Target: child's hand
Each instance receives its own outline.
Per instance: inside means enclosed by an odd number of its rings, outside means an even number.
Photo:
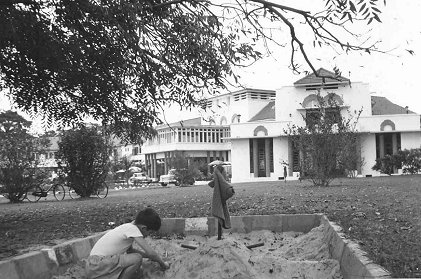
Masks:
[[[170,268],[170,263],[166,261],[161,265],[161,268],[164,270],[166,270]]]

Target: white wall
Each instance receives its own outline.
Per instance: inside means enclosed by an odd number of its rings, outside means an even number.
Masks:
[[[421,146],[421,131],[417,131],[419,132],[415,132],[401,133],[401,148],[402,150],[407,149],[416,148],[420,148]]]
[[[412,131],[420,129],[420,115],[416,114],[398,114],[394,115],[379,115],[367,117],[361,117],[358,123],[358,131],[363,132],[381,132],[380,128],[383,121],[387,120],[391,120],[395,125],[395,131]]]
[[[231,124],[231,122],[233,115],[241,115],[240,120],[242,122],[246,122],[254,116],[264,108],[271,100],[253,99],[249,98],[236,101],[231,97],[228,101],[228,97],[223,97],[219,100],[214,98],[212,107],[207,109],[206,112],[201,113],[204,118],[211,117],[215,120],[215,125],[220,125],[222,116],[227,119],[227,125]]]
[[[374,164],[375,164],[376,156],[376,151],[375,134],[363,134],[361,137],[361,157],[362,157],[364,161],[364,165],[362,167],[362,174],[363,176],[372,174],[371,175],[375,176],[380,175],[380,173],[371,169]]]
[[[231,138],[246,138],[244,137],[253,138],[254,136],[254,130],[259,126],[263,126],[267,129],[269,137],[276,137],[280,136],[285,135],[284,130],[287,129],[290,122],[288,121],[284,122],[276,121],[260,121],[258,122],[251,122],[232,124],[231,127]]]
[[[283,168],[284,166],[283,162],[288,163],[293,163],[288,161],[288,137],[279,137],[273,139],[273,147],[274,167],[274,171],[273,176],[277,179],[284,176],[283,172]]]
[[[288,137],[277,137],[273,139],[273,148],[274,170],[269,177],[262,177],[256,178],[253,173],[250,173],[250,158],[249,139],[234,139],[231,152],[232,172],[233,176],[232,178],[232,182],[264,181],[277,180],[283,176],[283,162],[288,162]]]
[[[249,143],[249,139],[241,139],[237,140],[233,140],[231,152],[232,176],[231,182],[240,182],[249,180],[251,176],[250,173],[250,156]]]
[[[299,125],[305,125],[304,121],[302,116],[305,112],[303,108],[302,103],[307,96],[318,93],[315,91],[307,91],[301,87],[287,86],[281,88],[277,91],[275,113],[277,121],[292,121]],[[330,93],[334,93],[342,98],[345,107],[341,112],[343,116],[348,115],[347,110],[349,110],[353,115],[362,109],[361,116],[371,116],[371,97],[369,93],[369,89],[368,84],[359,82],[357,82],[350,85],[342,85],[337,89],[320,90],[321,97]]]

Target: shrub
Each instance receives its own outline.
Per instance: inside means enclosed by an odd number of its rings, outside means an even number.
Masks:
[[[407,151],[405,160],[403,162],[403,172],[406,173],[414,174],[418,173],[421,169],[421,147],[416,149],[405,150],[403,151]]]
[[[414,174],[418,173],[421,169],[421,148],[411,149],[399,150],[396,154],[390,155],[386,155],[382,158],[376,159],[376,162],[372,169],[380,172],[389,175],[393,174],[396,169],[402,169],[404,173]]]
[[[74,189],[76,193],[82,197],[88,197],[94,193],[101,187],[107,176],[110,167],[109,160],[109,156],[111,148],[108,136],[102,130],[95,126],[91,127],[82,127],[78,129],[70,130],[63,133],[62,139],[59,145],[59,151],[57,155],[59,168],[64,175],[66,180],[70,187]]]
[[[358,135],[356,127],[361,111],[355,114],[349,112],[349,117],[342,117],[340,104],[338,104],[332,94],[321,96],[320,92],[317,92],[317,97],[318,107],[306,110],[303,116],[306,126],[290,125],[284,132],[288,135],[293,147],[300,153],[299,166],[301,176],[312,181],[315,186],[327,186],[337,177],[344,176],[347,171],[354,170],[362,161],[361,154],[358,150]]]
[[[193,185],[196,179],[200,179],[203,175],[199,168],[199,164],[193,162],[192,158],[187,157],[181,152],[175,152],[175,156],[171,158],[170,164],[171,168],[175,169],[175,176],[180,185]]]
[[[46,138],[40,137],[35,137],[28,133],[31,123],[15,112],[9,111],[0,113],[0,184],[3,186],[1,190],[11,202],[18,202],[24,199],[26,192],[29,187],[41,184],[46,175],[37,168],[37,161],[34,154],[42,152],[49,142]]]
[[[396,158],[395,156],[386,154],[383,158],[377,158],[376,161],[375,165],[371,168],[374,170],[379,171],[382,173],[390,175],[393,173],[394,173],[394,169],[396,165]]]

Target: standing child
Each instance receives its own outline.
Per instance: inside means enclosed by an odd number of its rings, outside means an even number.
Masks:
[[[165,270],[169,268],[169,264],[163,261],[159,255],[151,248],[144,238],[149,235],[149,231],[158,231],[161,226],[161,219],[155,210],[151,208],[146,208],[137,214],[135,221],[123,224],[109,231],[97,241],[90,253],[85,266],[88,278],[115,279],[128,279],[140,277],[140,269],[143,258],[147,258],[160,264],[161,268]],[[135,241],[143,250],[135,250],[132,245]]]

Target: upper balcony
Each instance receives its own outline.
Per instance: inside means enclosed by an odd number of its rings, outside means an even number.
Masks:
[[[195,126],[191,127],[182,127],[166,128],[158,130],[158,135],[151,140],[149,140],[143,145],[142,154],[146,154],[178,150],[229,150],[231,146],[230,141],[226,139],[230,137],[230,130],[229,126]]]

